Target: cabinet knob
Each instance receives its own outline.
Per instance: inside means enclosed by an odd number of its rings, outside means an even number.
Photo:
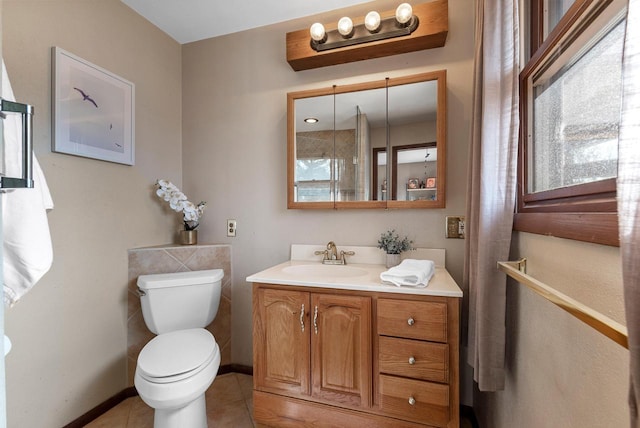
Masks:
[[[408,318],[407,322],[409,326],[415,325],[414,324],[415,322],[413,318],[411,317],[409,318]]]
[[[411,356],[408,361],[410,365],[414,365],[416,361],[414,357],[412,356]]]
[[[408,401],[411,406],[415,405],[416,401],[414,397],[410,396],[408,400]]]

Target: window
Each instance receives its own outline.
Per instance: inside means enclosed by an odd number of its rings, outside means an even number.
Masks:
[[[625,30],[625,0],[602,1],[594,0],[531,0],[531,40],[532,56],[520,75],[520,112],[521,124],[519,170],[519,193],[514,228],[518,230],[611,245],[618,245],[618,236],[615,192],[616,188],[618,131],[621,103],[622,48]]]
[[[312,158],[308,159],[296,159],[295,201],[305,202],[306,201],[332,201],[334,196],[332,186],[332,173],[338,182],[344,174],[345,164],[344,159],[333,159],[321,158],[319,159]],[[340,189],[336,189],[338,201],[341,196]]]

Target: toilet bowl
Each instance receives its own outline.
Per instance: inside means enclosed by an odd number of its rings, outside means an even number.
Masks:
[[[210,332],[202,328],[195,328],[175,331],[156,336],[142,350],[139,355],[134,380],[135,386],[142,400],[155,410],[154,417],[154,428],[188,427],[193,428],[207,428],[205,401],[204,394],[215,378],[220,364],[220,352],[218,346]]]
[[[220,365],[220,350],[212,334],[204,328],[214,320],[218,310],[221,294],[221,281],[224,275],[221,269],[146,275],[139,276],[137,282],[143,317],[148,329],[157,335],[139,353],[134,379],[134,384],[142,400],[154,409],[154,428],[207,428],[205,392],[212,383]]]

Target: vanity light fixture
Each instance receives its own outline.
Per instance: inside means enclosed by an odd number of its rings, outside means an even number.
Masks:
[[[375,11],[371,11],[366,15],[364,23],[366,29],[373,33],[378,32],[380,28],[381,18],[379,13]]]
[[[314,124],[318,122],[319,120],[317,118],[311,117],[309,117],[304,119],[304,122],[310,124]]]
[[[326,31],[323,25],[319,23],[315,23],[310,27],[311,47],[318,52],[349,46],[397,37],[411,34],[418,28],[419,22],[418,17],[413,14],[412,6],[407,3],[402,3],[397,8],[394,17],[381,19],[379,12],[372,11],[367,14],[362,24],[354,25],[352,20],[348,17],[342,17],[339,21],[336,30]]]
[[[350,37],[353,36],[353,28],[354,28],[352,20],[348,17],[342,17],[338,22],[338,31],[345,39]]]
[[[312,39],[313,40],[317,42],[322,42],[327,39],[326,38],[326,34],[324,26],[320,23],[314,23],[310,28],[310,35]]]
[[[286,59],[293,70],[299,71],[402,54],[441,47],[445,45],[448,33],[448,0],[417,0],[406,5],[397,5],[410,0],[399,0],[395,8],[366,12],[360,16],[350,16],[352,28],[343,35],[339,32],[337,22],[332,25],[317,23],[286,33]]]

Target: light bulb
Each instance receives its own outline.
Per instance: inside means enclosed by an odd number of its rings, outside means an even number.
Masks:
[[[381,18],[379,13],[375,11],[371,11],[366,15],[364,23],[365,27],[371,32],[373,32],[377,31],[380,25]]]
[[[396,10],[396,20],[401,24],[405,24],[410,21],[411,18],[413,14],[411,5],[407,3],[401,3]]]
[[[310,28],[310,35],[313,40],[319,42],[324,39],[325,35],[325,30],[324,26],[320,23],[314,23]]]
[[[353,24],[352,20],[348,17],[343,17],[339,20],[338,25],[338,30],[340,34],[344,37],[346,37],[350,35],[353,29]]]

